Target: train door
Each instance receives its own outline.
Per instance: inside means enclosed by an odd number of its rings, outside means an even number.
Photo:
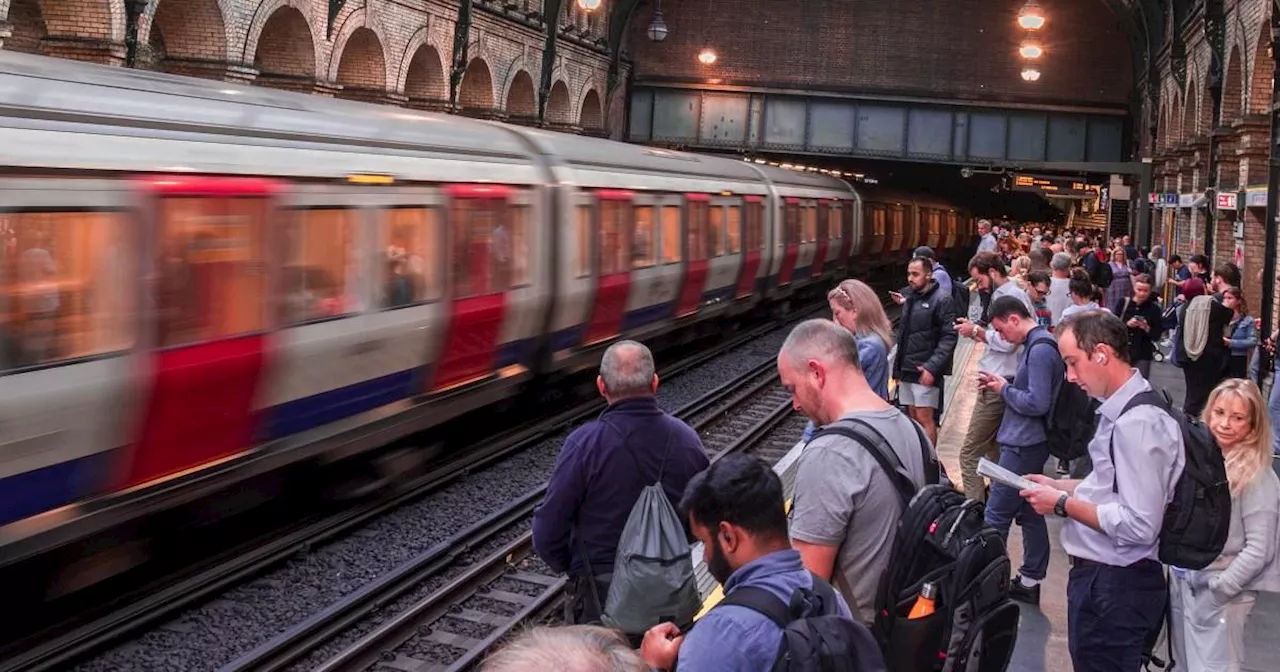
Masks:
[[[148,210],[154,220],[150,268],[150,304],[154,313],[152,323],[151,387],[139,438],[130,461],[126,482],[130,487],[231,456],[251,447],[261,414],[253,405],[263,383],[271,306],[267,242],[278,184],[260,179],[183,176],[141,180],[137,183],[147,195]]]
[[[836,266],[836,274],[844,276],[849,274],[850,254],[853,241],[851,224],[845,216],[846,212],[845,204],[841,201],[835,200],[830,203],[829,224],[833,241],[833,246],[832,256]]]
[[[597,201],[596,224],[594,231],[594,268],[596,279],[596,291],[584,341],[587,346],[616,337],[622,332],[630,288],[631,272],[630,256],[634,225],[634,192],[601,190],[595,193]]]
[[[802,217],[800,199],[788,197],[783,200],[783,225],[781,229],[783,250],[782,251],[782,262],[779,274],[779,286],[785,286],[790,284],[794,276],[799,252],[799,245],[802,238]]]
[[[636,194],[634,205],[634,227],[629,250],[631,285],[622,327],[623,332],[646,326],[670,316],[680,290],[682,249],[680,196],[646,193]]]
[[[927,225],[928,229],[927,238],[927,242],[928,246],[936,250],[940,247],[943,214],[941,210],[932,206],[926,209],[922,209],[922,219],[927,217]]]
[[[112,487],[113,470],[137,423],[139,356],[134,354],[140,327],[139,251],[143,241],[129,192],[114,180],[9,178],[0,179],[0,328],[0,456],[0,525],[96,495]]]
[[[816,206],[811,207],[812,215],[815,221],[815,228],[814,235],[816,246],[812,268],[812,278],[819,279],[827,268],[826,264],[828,252],[831,247],[832,230],[829,226],[830,201],[823,199],[816,202]],[[838,225],[834,231],[838,233]]]
[[[703,297],[704,301],[722,301],[733,297],[741,267],[741,235],[743,216],[741,199],[721,196],[712,199],[708,213],[707,243],[709,269]]]
[[[709,225],[710,198],[708,194],[688,193],[684,195],[685,205],[685,274],[675,312],[677,318],[695,313],[701,304],[709,270],[707,232]]]
[[[443,350],[437,360],[430,388],[433,392],[455,387],[482,379],[493,374],[496,367],[500,333],[506,309],[507,291],[512,285],[510,200],[513,192],[509,187],[493,185],[451,185],[445,189],[448,196],[446,238],[448,251],[449,313]]]
[[[765,213],[763,197],[750,195],[744,198],[744,216],[742,237],[743,241],[743,255],[744,261],[737,285],[737,299],[751,296],[756,288],[762,262],[764,246],[764,227]]]

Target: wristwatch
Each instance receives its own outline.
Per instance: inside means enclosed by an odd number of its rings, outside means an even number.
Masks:
[[[1069,493],[1063,492],[1058,499],[1054,507],[1054,514],[1060,517],[1066,518],[1068,515],[1066,508],[1066,503],[1069,497]]]

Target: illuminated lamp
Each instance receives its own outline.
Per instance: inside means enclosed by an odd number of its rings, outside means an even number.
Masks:
[[[717,60],[717,55],[712,49],[703,49],[697,57],[700,62],[705,65],[713,65]]]
[[[1021,75],[1024,80],[1030,82],[1034,82],[1039,80],[1041,75],[1040,71],[1032,68],[1022,70]]]
[[[660,0],[655,7],[652,21],[647,30],[647,34],[650,40],[656,42],[661,42],[665,40],[668,34],[668,28],[663,19],[660,2]]]
[[[1036,0],[1029,0],[1019,12],[1018,19],[1018,23],[1024,30],[1039,30],[1044,26],[1047,20],[1042,9]]]
[[[1018,51],[1023,58],[1032,60],[1040,58],[1043,54],[1043,48],[1034,42],[1024,42]]]
[[[584,10],[590,12],[600,7],[602,0],[578,0],[578,6]]]

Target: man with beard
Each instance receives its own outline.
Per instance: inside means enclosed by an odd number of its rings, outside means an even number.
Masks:
[[[942,407],[941,385],[944,375],[950,372],[957,339],[955,328],[957,309],[952,303],[950,295],[942,292],[932,275],[932,263],[928,258],[917,257],[908,262],[908,285],[897,333],[898,350],[893,366],[894,377],[899,381],[898,390],[899,402],[922,427],[932,443],[937,439],[934,410]]]
[[[689,482],[679,507],[695,537],[702,542],[707,570],[722,587],[727,599],[744,587],[761,587],[787,605],[797,590],[831,590],[804,568],[800,554],[789,546],[782,482],[770,467],[754,457],[738,454],[724,457]],[[769,617],[745,606],[724,603],[708,611],[686,635],[671,622],[659,624],[646,633],[640,653],[650,668],[665,670],[674,669],[678,658],[680,672],[765,672],[772,669],[781,643],[782,629]],[[832,603],[823,612],[852,618],[848,605],[836,594]]]
[[[785,342],[777,359],[781,383],[793,396],[793,405],[821,427],[851,431],[861,439],[820,432],[806,446],[799,459],[791,515],[791,539],[808,569],[838,588],[861,624],[873,624],[876,592],[887,564],[903,505],[901,494],[870,450],[894,456],[917,489],[927,483],[925,455],[936,461],[932,445],[918,425],[880,397],[869,385],[860,368],[857,341],[849,331],[830,320],[814,319],[797,325]]]

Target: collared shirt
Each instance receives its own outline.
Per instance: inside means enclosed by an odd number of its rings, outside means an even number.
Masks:
[[[697,621],[681,645],[678,656],[678,669],[682,672],[769,672],[773,667],[781,640],[782,630],[769,618],[749,608],[735,605],[725,605],[713,608]],[[770,553],[750,562],[733,572],[724,586],[724,595],[730,595],[741,586],[756,586],[766,589],[789,605],[793,591],[797,588],[811,589],[813,585],[812,575],[804,568],[798,551],[788,549]],[[843,599],[838,597],[840,614],[852,619],[849,608]]]
[[[997,247],[997,242],[995,237],[993,234],[989,233],[981,237],[977,250],[979,253],[987,251],[996,251]]]
[[[1157,559],[1159,538],[1165,510],[1184,465],[1184,445],[1177,421],[1165,411],[1153,406],[1139,406],[1120,417],[1125,406],[1135,395],[1153,389],[1137,370],[1133,368],[1130,379],[1098,408],[1099,421],[1096,433],[1088,448],[1094,470],[1076,487],[1075,498],[1096,504],[1100,532],[1073,519],[1066,522],[1061,534],[1062,545],[1069,555],[1115,566],[1127,566],[1145,559]],[[1111,458],[1112,444],[1116,460],[1113,465]]]
[[[1016,374],[1018,363],[1018,356],[1021,346],[1008,343],[992,328],[988,327],[985,332],[986,346],[978,365],[980,371],[1008,378],[1012,377]],[[1013,296],[1022,301],[1031,315],[1035,315],[1035,309],[1025,291],[1024,292],[1015,281],[1009,280],[993,291],[991,303],[1004,296]]]

